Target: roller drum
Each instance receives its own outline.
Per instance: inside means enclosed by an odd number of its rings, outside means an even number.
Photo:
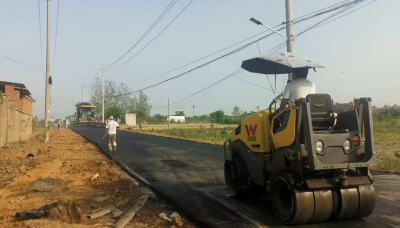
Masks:
[[[325,189],[321,190],[315,190],[313,191],[314,195],[314,206],[315,204],[314,214],[310,222],[311,223],[323,222],[328,220],[331,216],[333,209],[333,198],[332,191],[329,189]]]

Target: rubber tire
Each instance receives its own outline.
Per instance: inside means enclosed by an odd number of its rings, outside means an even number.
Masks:
[[[271,194],[271,200],[275,215],[279,221],[287,225],[302,224],[310,222],[313,216],[314,212],[314,193],[310,190],[299,190],[294,188],[290,183],[283,175],[279,174],[274,177],[272,181]]]
[[[244,191],[240,189],[248,180],[249,175],[248,172],[247,167],[243,159],[238,156],[234,156],[232,161],[226,160],[224,166],[224,171],[225,181],[227,188],[228,192],[233,196],[239,196],[243,195]],[[232,174],[234,172],[236,172],[236,182],[233,181]],[[232,171],[232,168],[236,170]]]

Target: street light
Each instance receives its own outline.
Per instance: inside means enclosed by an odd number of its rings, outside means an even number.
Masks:
[[[284,35],[280,33],[272,28],[262,23],[261,21],[254,18],[252,18],[249,20],[258,25],[261,25],[272,31],[277,34],[283,37],[287,40],[289,39]]]

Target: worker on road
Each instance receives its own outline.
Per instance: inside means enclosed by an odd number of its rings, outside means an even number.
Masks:
[[[311,94],[315,94],[315,84],[307,79],[308,72],[308,68],[298,68],[293,70],[293,74],[292,75],[293,81],[287,84],[285,88],[283,96],[280,107],[282,111],[286,106],[286,105],[294,103],[297,99],[305,98],[307,95]]]
[[[61,119],[58,119],[58,124],[57,122],[58,127],[58,131],[60,129],[61,121]]]
[[[117,128],[119,128],[119,124],[115,121],[114,120],[113,116],[111,116],[110,115],[109,120],[106,125],[106,131],[104,137],[108,137],[108,144],[109,152],[112,152],[114,148],[114,152],[118,151],[117,150],[116,136]]]
[[[67,119],[66,122],[66,128],[68,128],[70,124],[69,119]]]

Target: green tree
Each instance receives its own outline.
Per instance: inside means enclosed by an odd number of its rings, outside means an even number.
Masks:
[[[223,110],[219,110],[211,113],[210,112],[211,122],[216,123],[222,123],[220,124],[224,123],[225,115],[224,117],[224,112]]]
[[[138,95],[133,97],[131,112],[136,113],[136,116],[138,121],[142,121],[149,118],[152,106],[150,103],[150,99],[146,94],[141,91],[140,91]]]
[[[121,83],[118,87],[115,82],[108,80],[104,80],[104,109],[107,110],[111,107],[117,106],[121,108],[123,112],[127,112],[133,108],[133,100],[131,96],[129,87],[125,83]],[[102,86],[100,78],[96,78],[94,83],[90,87],[89,94],[90,92],[90,102],[96,106],[95,112],[97,116],[101,116],[102,110]]]
[[[175,116],[185,116],[184,111],[175,111]]]
[[[242,113],[243,111],[237,106],[236,106],[233,108],[232,115],[234,118],[238,118]]]
[[[109,108],[105,111],[105,118],[110,118],[108,117],[113,116],[115,119],[120,117],[121,114],[124,113],[123,109],[118,106],[114,106]]]

